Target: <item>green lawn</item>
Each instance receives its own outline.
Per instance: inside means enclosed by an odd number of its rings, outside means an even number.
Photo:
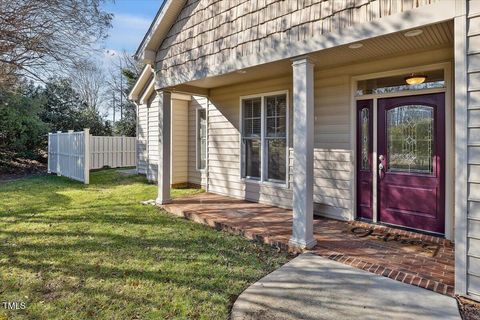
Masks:
[[[36,177],[0,185],[0,301],[19,301],[27,303],[25,310],[7,311],[0,306],[0,319],[172,319],[226,319],[237,296],[249,285],[286,262],[290,257],[271,248],[169,215],[155,207],[141,205],[139,201],[155,198],[157,186],[147,184],[144,178],[137,176],[121,176],[114,169],[91,173],[91,184],[87,186],[55,176]],[[199,192],[198,190],[173,190],[173,197]]]

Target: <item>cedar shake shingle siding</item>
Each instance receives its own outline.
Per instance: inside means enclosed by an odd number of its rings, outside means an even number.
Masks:
[[[261,0],[257,1],[243,0],[188,0],[159,48],[156,58],[156,70],[158,70],[165,85],[173,85],[192,80],[201,78],[212,68],[233,59],[242,59],[244,64],[248,65],[248,57],[261,55],[273,47],[291,47],[309,39],[358,24],[371,21],[397,13],[403,12],[439,1],[437,0],[320,0]],[[285,58],[288,58],[288,50],[284,50]]]

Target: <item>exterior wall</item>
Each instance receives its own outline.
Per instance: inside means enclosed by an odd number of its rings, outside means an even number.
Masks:
[[[336,76],[325,78],[321,72],[316,72],[314,86],[315,121],[314,158],[314,193],[315,211],[338,219],[348,219],[352,209],[351,186],[354,180],[352,166],[352,148],[350,142],[350,81],[348,75],[340,73]]]
[[[353,167],[354,163],[351,136],[351,87],[350,80],[352,76],[448,61],[452,60],[452,48],[446,48],[372,62],[345,66],[327,70],[315,70],[314,96],[315,112],[314,165],[314,200],[316,213],[339,219],[351,219],[353,207],[352,185],[355,180]],[[284,90],[289,90],[290,134],[290,174],[289,181],[292,181],[292,162],[293,158],[292,141],[292,78],[290,74],[277,78],[211,89],[208,116],[208,150],[209,154],[208,169],[208,189],[212,192],[290,208],[292,200],[291,185],[287,188],[276,186],[245,182],[240,177],[240,96]]]
[[[151,99],[148,104],[148,141],[147,146],[148,154],[147,177],[148,181],[156,181],[158,176],[158,155],[159,123],[158,119],[159,105],[158,107],[159,101],[157,95],[153,94]]]
[[[468,103],[467,108],[468,125],[467,142],[468,149],[467,152],[468,169],[467,204],[468,216],[466,232],[467,232],[467,240],[466,247],[467,259],[466,263],[467,269],[467,274],[466,289],[467,293],[477,299],[480,299],[480,1],[469,1],[467,9],[466,42],[467,52],[467,99]]]
[[[372,21],[398,13],[407,11],[433,3],[439,0],[359,0],[354,1],[324,0],[296,1],[270,0],[253,1],[243,0],[189,0],[184,7],[159,48],[156,58],[156,67],[165,86],[177,84],[205,76],[208,69],[224,65],[229,61],[239,59],[246,61],[255,60],[260,55],[265,55],[270,48],[282,46],[293,48],[301,48],[304,42],[358,24]],[[287,50],[282,58],[289,58]]]
[[[147,103],[138,105],[138,115],[137,124],[138,128],[137,147],[137,167],[138,173],[142,174],[146,174],[147,168],[147,147],[148,127],[147,129],[148,123],[148,112]]]
[[[291,189],[262,185],[252,182],[243,182],[240,176],[240,123],[240,96],[284,90],[292,91],[292,79],[290,75],[286,75],[280,78],[249,83],[245,84],[212,89],[210,93],[210,102],[208,112],[208,190],[212,192],[276,205],[286,207],[291,207],[292,195]],[[290,93],[289,109],[290,115],[292,103]],[[291,124],[289,131],[292,132]]]
[[[171,138],[172,142],[171,145],[171,181],[172,185],[186,183],[188,180],[188,138],[189,130],[187,126],[188,120],[189,101],[172,99],[172,113],[171,126],[172,134]]]
[[[149,181],[156,181],[158,176],[158,99],[154,93],[147,104],[139,105],[139,116],[138,127],[139,137],[137,147],[138,152],[137,154],[139,166],[139,173],[145,174]],[[172,161],[171,168],[171,184],[180,184],[188,182],[188,172],[189,154],[188,150],[189,138],[189,128],[187,128],[189,103],[188,101],[172,99],[172,142],[171,157]]]
[[[196,110],[199,108],[208,108],[208,99],[204,97],[193,96],[189,106],[188,113],[188,182],[192,184],[199,185],[206,189],[207,181],[207,175],[205,170],[197,170],[197,165],[196,156],[197,158],[196,149],[197,140],[196,133],[197,127]]]

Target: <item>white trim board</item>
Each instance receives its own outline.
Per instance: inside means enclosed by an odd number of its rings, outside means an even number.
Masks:
[[[200,169],[199,164],[199,114],[200,110],[205,112],[205,121],[206,131],[208,130],[207,127],[207,108],[203,106],[195,108],[195,169],[200,172],[205,172],[206,168],[206,158],[205,161],[205,167]],[[205,140],[205,148],[207,148],[207,140]],[[206,149],[206,153],[205,155],[206,157],[208,151]],[[205,135],[205,139],[207,139],[207,135]]]

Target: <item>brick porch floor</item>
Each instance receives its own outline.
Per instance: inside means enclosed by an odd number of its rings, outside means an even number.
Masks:
[[[450,241],[439,238],[387,227],[360,222],[347,222],[315,217],[314,230],[317,246],[310,251],[319,255],[354,267],[443,294],[454,295],[454,248]],[[294,251],[288,244],[291,235],[292,215],[291,210],[240,200],[208,193],[204,193],[191,197],[177,199],[172,203],[162,207],[169,212],[200,223],[209,225],[219,230],[225,230],[287,250]]]

